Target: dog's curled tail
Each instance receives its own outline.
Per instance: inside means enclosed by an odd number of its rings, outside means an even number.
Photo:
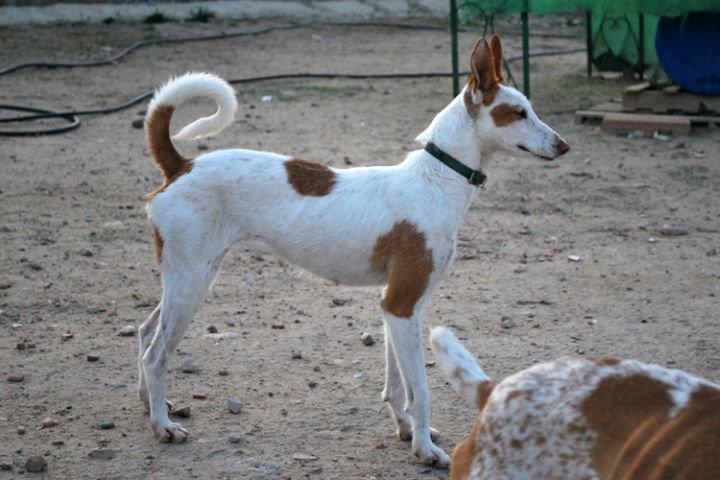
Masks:
[[[458,393],[473,404],[477,406],[478,410],[483,410],[485,404],[493,389],[494,385],[490,379],[484,372],[470,353],[459,341],[450,330],[441,326],[432,329],[430,336],[430,344],[434,355],[446,376]]]
[[[218,109],[213,115],[196,120],[183,128],[173,138],[182,140],[202,138],[219,132],[233,121],[237,108],[237,103],[233,89],[225,80],[208,73],[189,73],[170,80],[157,90],[148,107],[145,123],[149,147],[156,163],[168,181],[190,169],[190,160],[183,158],[174,147],[169,132],[171,119],[175,109],[185,102],[193,98],[206,97],[216,102]]]

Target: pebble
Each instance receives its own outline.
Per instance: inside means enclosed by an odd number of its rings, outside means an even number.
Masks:
[[[5,470],[7,471],[12,470],[12,465],[11,463],[6,461],[2,461],[1,463],[0,461],[0,470]]]
[[[90,362],[95,362],[99,361],[99,356],[95,354],[88,354],[86,357],[87,361]]]
[[[62,341],[66,341],[71,339],[74,338],[74,334],[72,333],[65,333],[61,335],[61,339]]]
[[[347,304],[350,300],[348,299],[333,298],[332,300],[332,304],[335,306],[343,306]]]
[[[220,376],[226,376],[230,373],[227,370],[223,369],[218,372],[219,377]]]
[[[241,437],[239,433],[235,432],[231,432],[228,436],[228,441],[231,443],[235,444],[240,443],[241,439]]]
[[[207,394],[204,392],[198,391],[196,391],[192,393],[192,398],[197,399],[203,400],[207,398]]]
[[[181,369],[183,373],[186,373],[190,374],[195,373],[197,372],[197,368],[193,365],[192,359],[187,359],[182,365]]]
[[[48,417],[42,420],[42,427],[45,428],[51,428],[56,426],[60,423],[58,421],[49,417]]]
[[[191,407],[189,406],[185,406],[173,410],[172,414],[180,418],[189,418],[191,415]]]
[[[568,261],[575,262],[579,262],[581,261],[581,257],[577,255],[570,255],[566,258],[568,258]]]
[[[137,118],[133,120],[131,124],[133,128],[138,129],[142,129],[144,126],[144,118]]]
[[[275,323],[270,327],[273,329],[280,330],[285,329],[285,325],[282,323]]]
[[[136,327],[133,325],[127,325],[121,329],[120,330],[118,334],[120,336],[128,337],[130,336],[134,336],[136,332]]]
[[[114,429],[115,427],[115,423],[111,421],[102,421],[101,423],[100,421],[99,427],[100,429],[105,430]]]
[[[517,326],[516,322],[511,318],[506,316],[505,316],[501,318],[501,324],[502,328],[507,329],[511,329]]]
[[[364,332],[361,336],[361,340],[364,346],[371,346],[375,344],[375,341],[373,337],[372,337],[370,333]]]
[[[33,473],[45,472],[47,468],[47,462],[44,457],[37,455],[39,456],[34,456],[28,457],[25,463],[25,471]]]
[[[95,449],[89,452],[88,456],[93,459],[98,460],[110,460],[116,457],[118,451],[114,449],[102,448],[98,448],[100,449]]]
[[[216,326],[212,325],[211,325],[207,327],[207,331],[210,333],[215,334],[213,333],[218,333],[218,330]]]
[[[242,407],[243,406],[242,402],[236,399],[228,399],[227,402],[227,407],[229,412],[233,414],[237,414],[241,413]]]
[[[25,377],[23,373],[13,373],[15,374],[11,374],[7,377],[7,381],[10,382],[15,383],[19,383],[24,381]]]
[[[317,382],[313,381],[310,381],[308,384],[309,388],[315,388],[317,386]]]
[[[685,228],[679,227],[675,227],[665,224],[655,230],[659,235],[670,236],[681,236],[688,235],[689,231]]]
[[[203,143],[198,143],[197,145],[197,149],[201,151],[204,151],[209,149],[209,147],[207,144]]]
[[[313,455],[300,453],[296,453],[292,455],[292,459],[298,461],[314,461],[318,459],[319,458]]]
[[[19,426],[16,431],[17,431],[17,434],[22,435],[24,435],[26,432],[26,428],[23,426]]]

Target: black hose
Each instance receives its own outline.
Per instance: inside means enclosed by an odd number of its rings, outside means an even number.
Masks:
[[[134,51],[146,46],[168,44],[195,42],[218,40],[241,37],[258,36],[277,31],[283,31],[315,27],[337,26],[348,27],[381,27],[420,30],[446,30],[446,28],[438,26],[377,22],[336,22],[314,23],[306,23],[264,28],[260,30],[217,34],[213,35],[170,38],[154,38],[137,41],[119,52],[104,59],[85,61],[55,62],[29,62],[12,65],[0,70],[0,76],[24,69],[33,68],[46,68],[50,69],[91,67],[112,64],[122,59]],[[560,38],[574,38],[574,35],[538,32],[530,34],[536,36]],[[471,31],[468,29],[460,29],[460,31]]]
[[[91,67],[112,64],[140,48],[150,45],[195,42],[261,35],[276,31],[306,28],[314,26],[362,26],[385,27],[425,30],[445,30],[441,27],[406,24],[358,22],[352,23],[337,22],[320,24],[312,23],[274,27],[248,32],[241,32],[203,36],[162,39],[149,39],[136,42],[118,53],[107,58],[93,61],[67,62],[31,62],[13,65],[0,70],[0,76],[28,68],[72,68]],[[69,125],[45,129],[19,131],[9,130],[0,130],[0,136],[34,136],[64,133],[80,126],[78,116],[115,113],[131,107],[151,98],[154,92],[150,91],[136,96],[128,101],[113,107],[55,112],[43,109],[7,104],[0,104],[0,109],[28,112],[35,114],[15,117],[0,118],[0,123],[24,122],[52,118],[62,118],[70,121]],[[264,81],[288,79],[398,79],[451,77],[453,73],[435,72],[419,73],[369,74],[296,73],[249,77],[228,80],[232,84],[241,84]],[[531,56],[548,56],[580,52],[584,49],[532,53]],[[522,56],[507,58],[507,64],[519,60]],[[461,72],[464,77],[469,72]]]

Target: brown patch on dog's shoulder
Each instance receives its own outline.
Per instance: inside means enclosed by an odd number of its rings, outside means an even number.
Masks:
[[[371,261],[374,268],[388,274],[388,282],[386,296],[382,301],[381,306],[384,310],[398,317],[411,318],[415,306],[424,293],[434,268],[432,251],[427,248],[425,235],[412,223],[408,221],[402,221],[394,224],[391,230],[377,239],[372,256]]]
[[[288,180],[298,194],[309,196],[323,196],[328,194],[332,189],[336,182],[336,173],[328,167],[322,164],[305,160],[298,158],[294,158],[285,162],[285,167],[287,172]]]
[[[460,443],[455,447],[452,453],[450,472],[450,480],[467,480],[471,471],[472,465],[476,455],[476,451],[477,439],[482,431],[482,425],[478,419],[474,425],[469,435]]]
[[[493,108],[490,113],[494,123],[498,127],[506,126],[522,119],[517,108],[518,107],[513,107],[505,103],[503,103]]]
[[[156,260],[159,265],[162,261],[162,254],[164,242],[155,224],[151,221],[150,223],[151,227],[151,231],[155,246]]]
[[[171,140],[169,132],[171,119],[175,109],[170,105],[158,105],[151,113],[146,122],[146,128],[149,147],[154,160],[165,177],[163,184],[153,191],[147,194],[145,198],[149,201],[156,195],[162,192],[179,177],[191,171],[192,167],[191,160],[184,158],[175,148]]]

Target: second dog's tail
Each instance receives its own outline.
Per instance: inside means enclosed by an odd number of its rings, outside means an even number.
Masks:
[[[469,351],[463,346],[451,331],[444,327],[439,326],[432,329],[430,336],[430,344],[434,355],[448,379],[459,394],[482,410],[493,389],[494,385],[490,378],[485,374]]]
[[[202,138],[219,132],[233,121],[237,108],[237,103],[233,89],[226,81],[214,75],[206,73],[188,73],[171,80],[155,92],[154,96],[149,105],[145,122],[149,147],[154,160],[164,175],[167,181],[190,169],[190,161],[179,154],[172,142],[170,135],[170,122],[175,109],[188,100],[199,97],[207,97],[216,102],[218,109],[213,115],[196,120],[183,128],[173,138],[184,140]]]

